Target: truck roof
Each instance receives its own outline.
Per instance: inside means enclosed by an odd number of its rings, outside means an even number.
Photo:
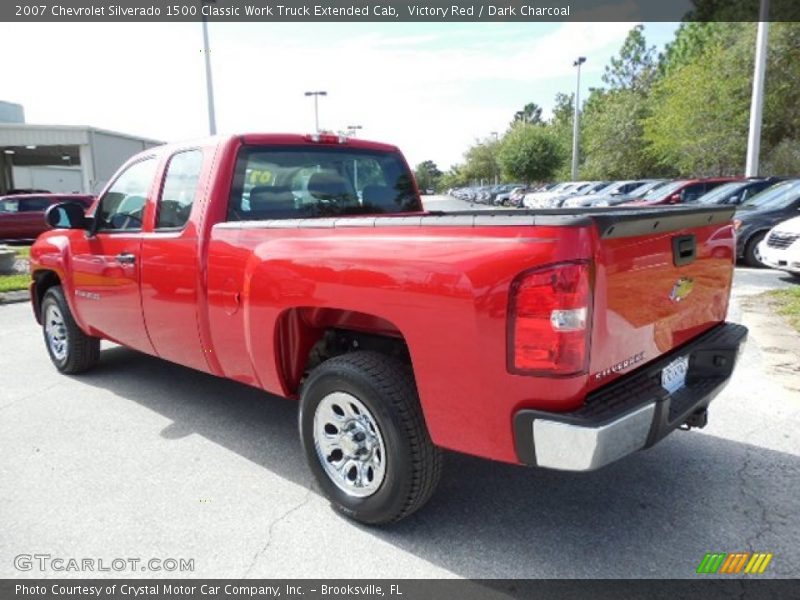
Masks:
[[[274,133],[247,133],[239,135],[246,144],[265,145],[273,144],[284,145],[331,144],[341,144],[351,147],[362,149],[393,152],[397,152],[398,148],[393,145],[351,137],[341,136],[331,133],[309,134]],[[322,138],[316,142],[315,138]]]

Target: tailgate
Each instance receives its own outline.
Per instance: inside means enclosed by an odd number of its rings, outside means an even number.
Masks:
[[[732,280],[735,251],[734,233],[730,220],[734,211],[727,207],[673,208],[615,211],[594,217],[598,233],[590,367],[591,387],[600,386],[679,347],[725,319]]]

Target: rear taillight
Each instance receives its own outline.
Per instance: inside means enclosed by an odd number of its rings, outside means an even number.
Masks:
[[[582,261],[557,264],[523,273],[512,284],[510,293],[508,343],[508,368],[511,373],[551,376],[576,375],[587,371],[588,363],[591,310],[590,264]]]

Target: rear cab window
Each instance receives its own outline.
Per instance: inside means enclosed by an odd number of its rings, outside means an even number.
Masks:
[[[407,166],[399,153],[338,146],[246,146],[240,150],[228,207],[228,221],[312,218],[354,215],[409,213],[422,211],[422,206]]]
[[[171,157],[167,169],[159,201],[155,226],[157,230],[172,229],[182,229],[188,221],[196,196],[203,162],[203,154],[200,149],[178,152]]]

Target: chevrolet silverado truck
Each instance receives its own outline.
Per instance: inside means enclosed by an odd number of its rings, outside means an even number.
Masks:
[[[703,427],[710,402],[729,380],[747,329],[725,321],[732,279],[735,245],[731,208],[715,206],[616,210],[464,211],[447,214],[425,210],[407,162],[394,146],[327,135],[249,134],[150,148],[124,164],[89,211],[69,202],[52,207],[45,218],[53,229],[40,236],[31,250],[33,309],[53,365],[64,374],[81,373],[99,362],[101,339],[299,401],[299,434],[311,470],[334,507],[359,522],[379,525],[406,517],[427,502],[440,478],[442,449],[518,464],[571,471],[593,470],[652,445],[676,428]]]

